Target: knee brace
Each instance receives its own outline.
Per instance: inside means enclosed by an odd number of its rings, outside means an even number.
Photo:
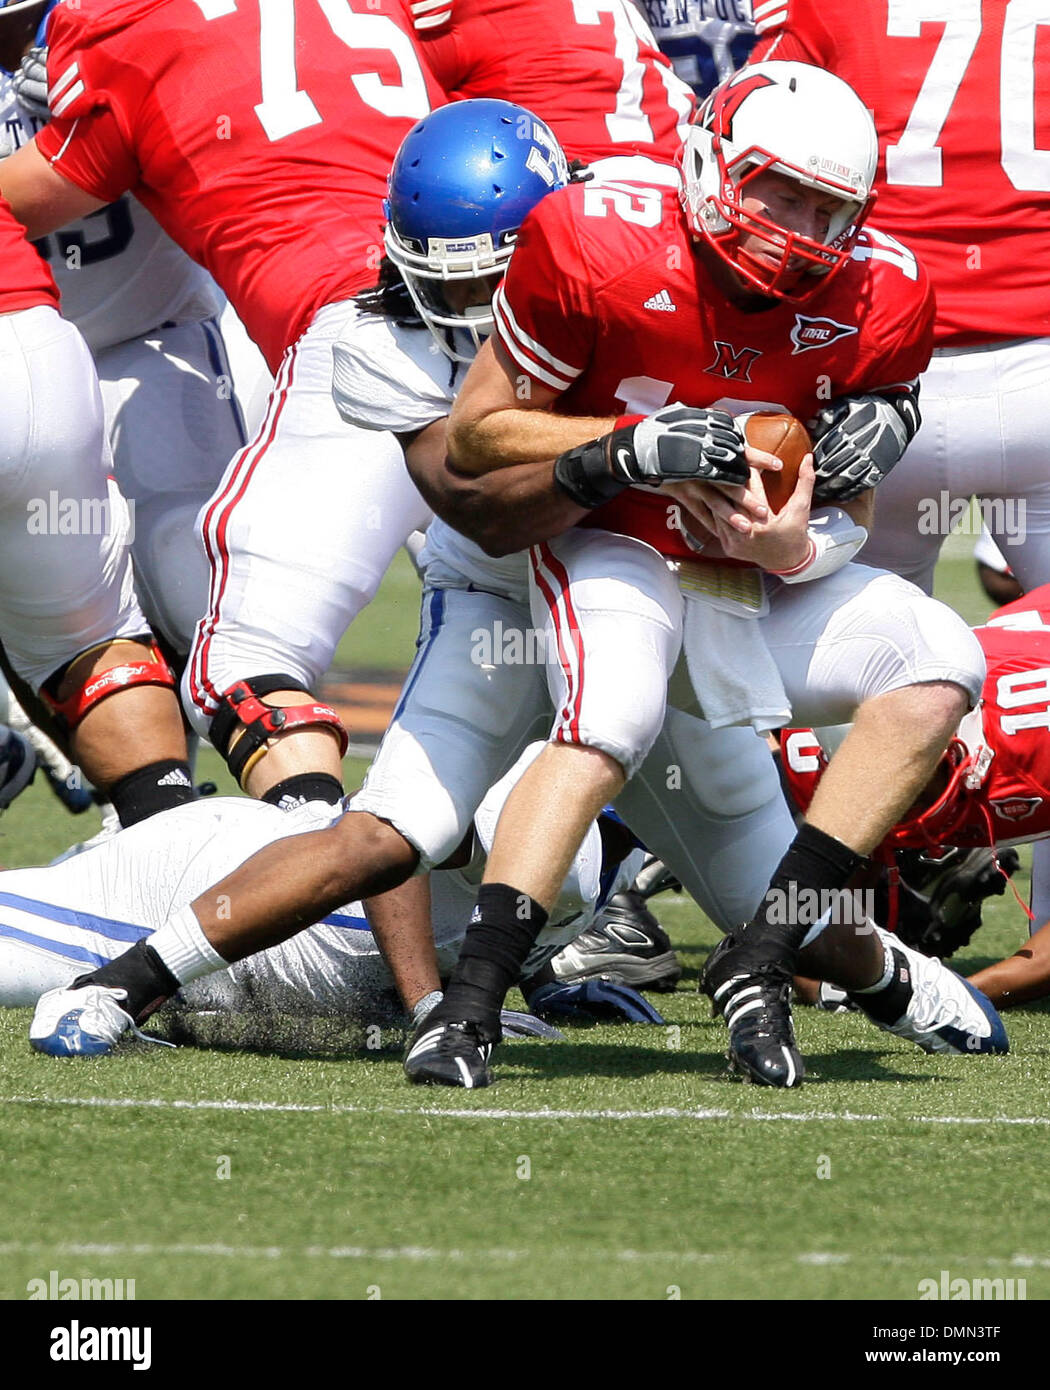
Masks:
[[[72,733],[91,710],[108,697],[135,686],[153,685],[175,689],[175,678],[157,643],[150,636],[148,642],[152,659],[118,664],[90,676],[81,687],[63,700],[59,700],[43,686],[39,693],[41,699],[55,717],[64,733]],[[66,668],[48,683],[58,686],[63,673],[74,663],[69,663]],[[113,640],[132,641],[136,639],[109,639],[99,647],[107,645]],[[93,648],[73,659],[77,660],[98,648]]]
[[[281,734],[310,727],[331,728],[340,742],[340,756],[345,755],[349,742],[347,733],[337,713],[330,706],[316,702],[293,706],[269,706],[260,698],[279,690],[292,690],[310,693],[300,681],[286,673],[248,678],[236,683],[222,694],[222,706],[211,721],[209,732],[212,743],[226,761],[231,773],[242,787],[252,769],[265,754],[269,739]]]

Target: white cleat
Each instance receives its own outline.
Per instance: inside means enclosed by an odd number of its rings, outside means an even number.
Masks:
[[[879,928],[875,928],[884,947],[903,957],[911,976],[912,996],[905,1014],[891,1026],[872,1019],[884,1030],[914,1042],[927,1053],[966,1055],[1006,1054],[1009,1050],[1008,1037],[1001,1017],[988,997],[937,959],[928,957],[905,945],[895,936]],[[849,997],[864,1011],[865,994],[853,994]]]
[[[31,1046],[36,1050],[55,1057],[108,1055],[126,1032],[130,1032],[141,1041],[173,1046],[163,1040],[150,1037],[137,1029],[131,1017],[120,1005],[128,998],[125,990],[96,985],[87,985],[80,988],[59,988],[47,992],[38,1000],[29,1034]]]

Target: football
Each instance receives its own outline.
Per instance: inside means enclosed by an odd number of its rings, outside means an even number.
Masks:
[[[745,423],[745,437],[748,443],[769,453],[782,460],[783,468],[780,473],[764,472],[763,479],[767,500],[772,511],[778,513],[794,490],[802,460],[812,449],[812,441],[803,424],[794,416],[782,413],[760,412],[750,415]]]

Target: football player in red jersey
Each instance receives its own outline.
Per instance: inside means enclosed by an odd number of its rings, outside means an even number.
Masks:
[[[405,1065],[411,1080],[484,1085],[499,1003],[544,916],[582,827],[637,768],[662,720],[667,679],[683,643],[703,713],[715,726],[746,722],[771,728],[784,708],[856,709],[854,728],[754,919],[723,942],[707,965],[704,984],[729,1023],[732,1060],[758,1082],[791,1086],[802,1078],[787,1002],[791,968],[808,924],[776,925],[773,915],[792,884],[830,891],[841,886],[924,784],[959,719],[977,696],[984,667],[976,640],[958,617],[893,576],[846,563],[864,541],[865,494],[896,464],[918,421],[909,382],[927,361],[933,307],[926,280],[908,249],[874,229],[863,231],[877,149],[871,119],[847,85],[811,66],[773,63],[738,75],[715,93],[690,131],[683,155],[683,206],[658,191],[598,183],[554,193],[526,220],[509,274],[494,299],[498,335],[480,352],[450,415],[449,458],[462,471],[479,472],[556,457],[555,478],[591,521],[533,548],[534,618],[549,634],[548,680],[557,713],[550,743],[507,803],[464,950],[445,997],[410,1050]],[[730,501],[718,487],[747,481],[743,442],[729,412],[776,408],[816,422],[815,464],[804,463],[794,494],[778,515],[765,511],[760,482]],[[870,984],[882,982],[887,958],[871,941]],[[891,742],[907,771],[900,782],[885,760]],[[746,461],[768,468],[771,458],[751,450]],[[851,789],[860,780],[868,793],[860,808]],[[814,484],[821,507],[809,517]]]
[[[210,608],[198,627],[183,687],[190,719],[217,745],[247,792],[274,800],[339,799],[345,733],[335,713],[311,695],[348,623],[372,596],[393,553],[429,516],[404,470],[401,448],[387,432],[356,430],[341,421],[331,399],[331,345],[358,315],[352,296],[375,279],[387,172],[402,136],[444,96],[423,65],[397,0],[371,0],[365,13],[343,0],[329,6],[277,7],[241,0],[90,0],[55,10],[48,32],[52,121],[2,167],[0,182],[34,236],[132,191],[177,242],[212,272],[277,376],[268,412],[255,438],[234,459],[198,522],[211,566]]]
[[[940,545],[958,514],[950,504],[976,494],[985,520],[1025,590],[1050,582],[1050,485],[1045,456],[1045,396],[1050,374],[1050,296],[1045,271],[1050,252],[1050,16],[1044,7],[993,0],[959,0],[948,6],[916,0],[873,0],[859,7],[841,0],[781,0],[755,7],[759,40],[753,58],[796,59],[821,65],[850,82],[872,112],[880,139],[877,216],[880,227],[908,242],[926,268],[936,291],[935,352],[921,382],[924,426],[881,495],[865,559],[911,579],[929,593]]]
[[[975,632],[988,662],[981,703],[962,720],[934,774],[908,813],[891,829],[884,843],[885,849],[936,850],[944,846],[997,848],[1048,839],[1050,829],[1050,584],[1002,608]],[[1008,958],[976,973],[970,980],[1000,1007],[1031,1001],[1050,993],[1050,897],[1033,882],[1032,919],[1039,926],[1026,946]],[[785,775],[796,803],[808,808],[828,762],[820,741],[812,730],[787,730],[782,737]]]
[[[39,696],[68,736],[70,752],[94,784],[109,794],[124,825],[192,799],[193,792],[173,675],[155,646],[149,625],[134,595],[129,546],[131,527],[127,506],[107,477],[111,464],[97,379],[89,352],[79,332],[58,314],[59,294],[50,270],[24,237],[7,204],[0,200],[0,539],[0,635],[9,664],[33,698]],[[8,799],[33,772],[21,740],[5,741],[0,774]]]
[[[593,165],[603,179],[630,178],[676,184],[670,169],[684,138],[694,104],[691,92],[660,53],[645,19],[629,0],[455,0],[449,20],[427,11],[416,18],[420,47],[434,74],[451,97],[510,99],[539,114],[551,127],[567,155]]]

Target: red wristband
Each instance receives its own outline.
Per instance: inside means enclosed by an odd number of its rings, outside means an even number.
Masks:
[[[639,414],[628,414],[617,417],[613,429],[617,430],[631,427],[639,423],[649,417]]]

